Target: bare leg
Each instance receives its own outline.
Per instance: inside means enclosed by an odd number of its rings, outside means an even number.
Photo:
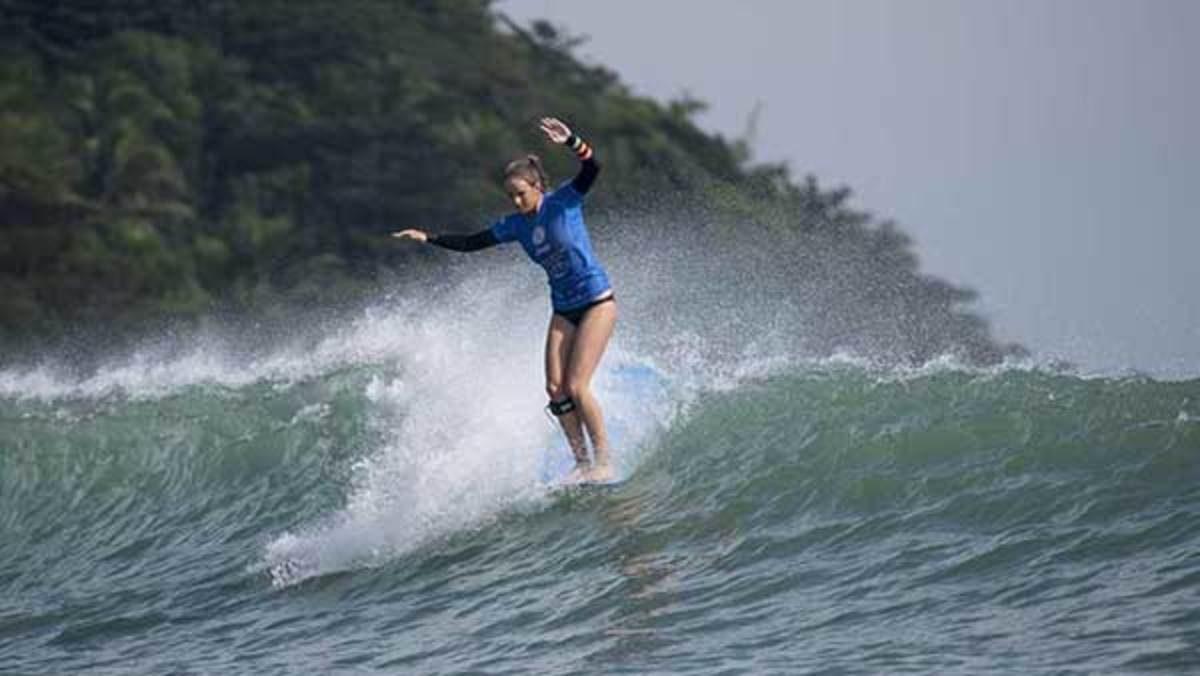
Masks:
[[[578,411],[592,443],[595,456],[595,466],[588,477],[594,480],[605,480],[612,477],[607,434],[600,405],[590,390],[591,379],[606,348],[616,323],[618,309],[614,301],[595,306],[588,312],[575,332],[568,356],[565,383],[567,392],[576,403]]]
[[[569,358],[576,330],[572,324],[560,316],[552,315],[547,336],[545,359],[546,391],[552,401],[561,401],[569,396],[565,385],[565,371]],[[576,471],[581,474],[586,471],[590,462],[578,409],[558,417],[576,462]]]

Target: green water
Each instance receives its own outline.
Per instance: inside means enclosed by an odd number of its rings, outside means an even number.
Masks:
[[[191,360],[164,371],[117,368],[76,379],[9,371],[0,408],[0,664],[13,673],[320,672],[356,671],[531,673],[924,672],[953,673],[1187,671],[1200,662],[1200,381],[1081,377],[1018,367],[980,371],[950,366],[903,372],[835,362],[794,363],[735,378],[679,380],[669,369],[614,355],[597,381],[623,443],[623,486],[601,491],[549,492],[545,487],[547,454],[564,452],[520,381],[469,392],[499,413],[451,426],[460,388],[431,388],[433,368],[395,355],[374,362],[344,355],[308,369]]]

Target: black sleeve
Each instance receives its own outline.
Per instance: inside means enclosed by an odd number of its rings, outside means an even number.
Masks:
[[[427,239],[428,243],[447,249],[463,252],[472,252],[500,244],[489,228],[470,235],[455,235],[451,234],[431,236]]]
[[[581,167],[579,172],[576,177],[572,180],[572,185],[577,192],[581,195],[585,195],[590,189],[598,174],[600,169],[600,165],[593,157],[589,156],[588,158],[581,161]]]

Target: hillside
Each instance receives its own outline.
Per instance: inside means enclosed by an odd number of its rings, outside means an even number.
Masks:
[[[773,303],[805,325],[806,345],[816,350],[863,349],[914,362],[949,351],[985,363],[1020,349],[996,344],[985,321],[971,310],[974,292],[922,274],[909,240],[895,225],[848,207],[849,190],[823,188],[813,176],[797,182],[785,166],[753,164],[744,144],[702,132],[692,118],[704,104],[691,100],[660,102],[633,95],[614,73],[575,58],[576,40],[546,24],[515,26],[484,0],[190,2],[183,0],[71,3],[1,0],[0,10],[0,328],[8,342],[42,341],[71,327],[139,327],[223,313],[268,315],[280,308],[310,308],[352,302],[387,284],[401,284],[438,260],[386,237],[399,224],[454,232],[476,229],[507,208],[498,180],[505,160],[531,150],[543,153],[554,176],[573,171],[571,156],[544,147],[532,132],[534,119],[552,113],[569,121],[597,145],[605,172],[589,204],[589,219],[606,238],[638,237],[651,222],[656,230],[645,246],[679,244],[717,253],[678,273],[700,285],[729,274],[714,295]]]

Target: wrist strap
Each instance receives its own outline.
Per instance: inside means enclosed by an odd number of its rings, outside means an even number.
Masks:
[[[591,146],[575,134],[571,134],[564,144],[572,149],[581,160],[587,160],[591,158],[593,153]]]

